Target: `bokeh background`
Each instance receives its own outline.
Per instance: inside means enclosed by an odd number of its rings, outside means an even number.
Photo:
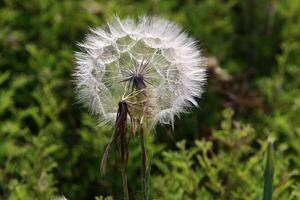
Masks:
[[[176,121],[174,130],[167,126],[159,126],[148,145],[152,153],[151,199],[168,200],[196,199],[207,200],[253,200],[261,199],[263,187],[263,176],[267,141],[270,137],[275,140],[274,147],[275,170],[274,183],[274,199],[289,200],[300,200],[300,16],[300,0],[151,0],[147,1],[129,0],[25,0],[0,0],[0,199],[19,200],[48,200],[63,195],[70,200],[101,199],[107,196],[113,196],[115,200],[122,198],[121,175],[111,153],[107,173],[102,176],[99,171],[101,156],[111,134],[111,127],[97,127],[98,121],[96,117],[91,117],[83,107],[75,103],[71,74],[74,67],[73,51],[78,50],[75,43],[82,40],[89,27],[101,26],[116,15],[121,17],[147,15],[157,15],[179,23],[189,34],[198,39],[202,52],[208,59],[208,81],[205,94],[198,100],[201,108],[194,108],[190,114],[186,114]],[[140,154],[137,142],[133,141],[130,148],[129,173],[129,187],[131,199],[141,199],[140,168]]]

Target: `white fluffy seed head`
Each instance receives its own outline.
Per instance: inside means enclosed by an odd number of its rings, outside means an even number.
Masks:
[[[203,85],[206,79],[206,69],[203,63],[204,59],[201,55],[196,45],[196,41],[183,32],[179,26],[160,17],[141,17],[136,20],[128,18],[122,21],[117,16],[113,21],[109,23],[104,27],[91,30],[83,42],[79,44],[81,51],[75,53],[77,67],[74,72],[76,89],[78,100],[88,107],[91,112],[99,116],[102,121],[107,122],[115,122],[118,107],[118,103],[123,100],[127,102],[132,112],[144,113],[142,117],[153,123],[173,124],[175,116],[187,111],[192,105],[197,105],[195,98],[200,96],[203,91]],[[139,77],[146,86],[142,91],[143,95],[128,91],[133,87],[133,82]]]

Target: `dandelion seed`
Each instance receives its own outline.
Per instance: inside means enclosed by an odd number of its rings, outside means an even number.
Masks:
[[[174,124],[174,116],[186,111],[193,105],[198,106],[195,98],[200,97],[203,91],[203,85],[206,78],[203,58],[196,45],[196,41],[183,32],[179,26],[162,18],[156,17],[141,17],[137,20],[129,19],[121,20],[117,17],[105,27],[94,29],[87,35],[83,43],[79,44],[81,51],[75,54],[77,66],[74,73],[78,100],[88,107],[92,113],[98,115],[101,120],[105,122],[115,122],[118,109],[118,103],[122,100],[128,104],[131,115],[133,121],[138,121],[142,119],[147,120],[153,124],[159,123],[166,124]],[[143,91],[142,94],[134,95],[132,94],[135,89]]]

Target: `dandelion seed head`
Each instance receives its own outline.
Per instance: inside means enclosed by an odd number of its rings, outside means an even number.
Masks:
[[[130,117],[140,121],[142,117],[150,120],[154,124],[158,123],[167,124],[173,124],[175,116],[187,111],[193,105],[197,106],[196,98],[201,96],[206,78],[206,71],[201,54],[196,44],[196,41],[183,32],[179,26],[160,17],[141,17],[136,20],[129,18],[122,20],[117,17],[112,21],[108,23],[107,26],[91,30],[86,36],[83,42],[79,44],[80,51],[75,53],[76,63],[76,68],[74,72],[75,86],[78,100],[88,107],[90,112],[98,116],[103,122],[115,122],[118,107],[118,103],[123,100],[127,102],[133,114]]]

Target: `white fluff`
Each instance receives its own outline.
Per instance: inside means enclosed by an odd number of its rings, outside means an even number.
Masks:
[[[179,26],[160,17],[141,17],[137,20],[128,18],[123,21],[116,17],[114,21],[110,22],[106,27],[94,29],[87,35],[83,43],[79,44],[81,51],[75,53],[77,67],[74,72],[75,81],[78,100],[88,107],[91,112],[99,116],[102,121],[109,122],[115,121],[118,104],[121,101],[128,86],[125,80],[137,73],[142,74],[151,94],[148,100],[153,107],[148,108],[153,111],[150,121],[154,124],[158,123],[174,125],[174,116],[186,111],[193,105],[197,106],[196,97],[200,97],[203,91],[203,85],[206,79],[206,69],[203,63],[203,58],[196,45],[196,41],[183,32]],[[140,69],[137,67],[148,62],[148,69]]]

